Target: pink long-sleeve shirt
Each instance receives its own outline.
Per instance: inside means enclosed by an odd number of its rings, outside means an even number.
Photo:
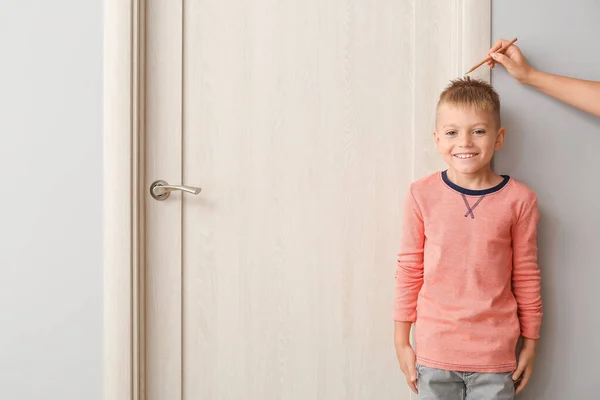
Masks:
[[[464,189],[449,181],[445,172],[431,175],[412,184],[405,203],[402,237],[395,280],[394,320],[415,323],[415,337],[417,361],[420,365],[447,370],[477,372],[509,372],[516,368],[515,348],[519,336],[538,339],[542,315],[542,305],[540,291],[540,273],[537,261],[536,228],[539,216],[536,195],[523,184],[507,176],[494,188],[477,191]]]

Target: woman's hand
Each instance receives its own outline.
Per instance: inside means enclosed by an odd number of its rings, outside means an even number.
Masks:
[[[510,74],[512,76],[521,83],[526,83],[529,77],[534,69],[530,66],[518,46],[514,45],[514,44],[507,48],[504,54],[496,53],[501,47],[509,43],[507,40],[499,39],[490,50],[488,54],[494,58],[486,63],[492,70],[498,62],[505,67]]]
[[[494,68],[495,64],[499,63],[505,67],[511,76],[521,83],[532,87],[559,100],[584,111],[600,117],[600,82],[577,79],[546,73],[535,69],[531,67],[521,52],[518,46],[514,44],[507,48],[505,54],[494,53],[508,42],[501,39],[491,48],[489,53],[494,58],[487,63],[490,68]]]

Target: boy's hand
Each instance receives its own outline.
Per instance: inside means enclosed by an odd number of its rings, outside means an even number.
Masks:
[[[517,364],[517,369],[513,374],[512,378],[515,383],[515,394],[520,393],[527,385],[532,375],[534,367],[534,363],[536,355],[536,340],[524,338],[523,346],[520,352]]]
[[[407,384],[414,393],[418,393],[417,385],[416,364],[416,357],[413,349],[410,344],[406,344],[402,345],[396,345],[396,349],[397,355],[401,370],[405,376]]]
[[[526,60],[518,46],[513,44],[506,50],[504,54],[496,53],[501,47],[509,42],[500,38],[490,50],[488,54],[494,58],[486,63],[492,70],[497,62],[505,67],[510,74],[512,76],[521,83],[526,83],[533,69]]]

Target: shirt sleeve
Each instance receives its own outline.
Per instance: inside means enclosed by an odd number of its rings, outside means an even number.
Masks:
[[[394,320],[405,322],[416,322],[416,313],[417,297],[423,283],[424,228],[423,218],[412,192],[412,186],[405,200],[404,208],[400,249],[397,260],[397,267],[395,275]]]
[[[541,278],[537,260],[537,225],[539,218],[537,200],[534,200],[524,212],[513,228],[513,260],[512,287],[517,303],[521,334],[524,338],[538,339],[542,318]]]

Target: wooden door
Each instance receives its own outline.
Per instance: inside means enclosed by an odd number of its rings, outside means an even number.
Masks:
[[[429,137],[436,95],[462,65],[460,56],[444,60],[444,40],[460,41],[462,32],[449,35],[443,29],[463,22],[447,18],[446,7],[435,2],[324,0],[284,1],[204,0],[146,1],[145,84],[145,176],[147,187],[156,179],[203,188],[199,196],[174,192],[166,201],[145,198],[146,243],[145,248],[144,390],[149,400],[225,399],[410,399],[410,395],[397,365],[392,338],[391,305],[401,206],[406,189],[417,171],[437,169],[423,138]],[[465,11],[452,3],[452,12]]]

